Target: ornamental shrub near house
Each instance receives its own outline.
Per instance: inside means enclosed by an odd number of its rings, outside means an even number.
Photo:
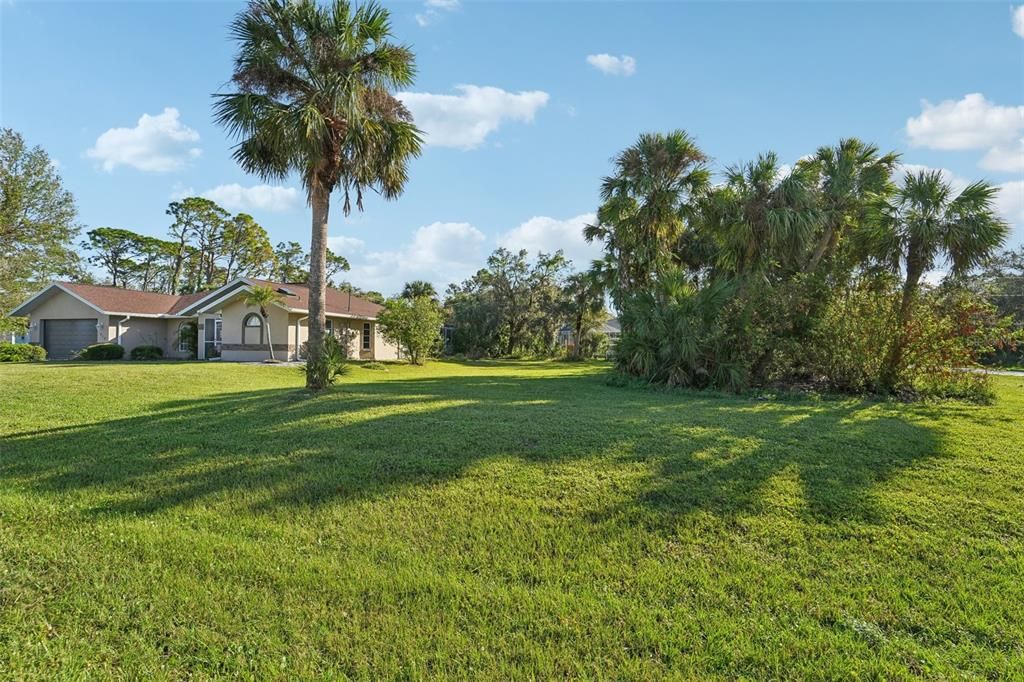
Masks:
[[[118,360],[124,358],[124,347],[115,343],[101,343],[88,346],[80,351],[76,357],[77,360],[92,361],[99,361]]]
[[[40,346],[29,344],[18,344],[3,342],[0,345],[0,362],[36,362],[45,360],[46,356],[46,352],[44,348]]]
[[[158,360],[163,358],[163,350],[161,347],[153,345],[144,345],[135,347],[130,351],[130,360]]]

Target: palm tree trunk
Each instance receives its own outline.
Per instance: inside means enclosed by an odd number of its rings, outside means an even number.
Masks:
[[[881,379],[881,384],[885,389],[890,391],[894,389],[898,377],[899,367],[902,362],[906,343],[907,328],[912,318],[913,304],[924,268],[914,261],[909,261],[907,267],[907,277],[902,290],[901,300],[897,318],[896,337],[884,364]]]
[[[326,379],[321,372],[316,371],[320,364],[325,330],[326,254],[330,195],[318,180],[311,183],[310,202],[312,210],[312,227],[310,251],[310,267],[308,283],[309,295],[309,312],[308,325],[309,329],[306,386],[309,390],[321,390],[326,388]]]
[[[266,328],[267,336],[268,348],[270,356],[271,361],[276,361],[273,348],[273,344],[271,331],[271,327],[269,317],[264,317],[264,323]]]
[[[832,241],[834,232],[832,226],[827,226],[810,259],[804,269],[804,273],[813,273],[817,268],[827,249],[830,245]]]

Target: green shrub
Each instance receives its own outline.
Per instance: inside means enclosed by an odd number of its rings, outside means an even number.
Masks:
[[[871,275],[852,281],[848,287],[831,292],[819,281],[797,277],[783,283],[710,281],[699,288],[679,277],[663,277],[651,290],[629,298],[622,307],[623,335],[614,353],[618,370],[654,384],[739,391],[749,387],[821,392],[893,394],[903,399],[952,398],[986,402],[992,394],[986,375],[968,371],[995,349],[1017,347],[1008,318],[998,318],[994,308],[970,292],[959,289],[926,289],[916,298],[910,324],[899,330],[900,281],[890,276]],[[893,384],[888,388],[881,378],[894,343],[902,337],[904,347]]]
[[[81,350],[75,358],[79,360],[92,361],[101,361],[118,360],[124,358],[124,347],[115,343],[99,343],[87,347]]]
[[[141,345],[132,349],[130,353],[130,359],[135,360],[158,360],[163,358],[163,350],[161,347],[153,345]]]
[[[441,339],[439,332],[444,321],[444,314],[437,302],[427,296],[419,296],[412,299],[396,297],[387,300],[378,315],[381,332],[384,338],[399,347],[412,364],[423,365],[427,358],[441,348]]]
[[[387,365],[384,363],[376,361],[369,361],[361,364],[360,366],[365,369],[374,370],[380,370],[387,371],[388,369]]]
[[[733,281],[719,280],[697,290],[683,275],[664,277],[652,290],[639,293],[624,303],[621,317],[623,333],[615,349],[615,362],[620,370],[654,383],[663,383],[669,386],[718,387],[737,391],[747,386],[749,381],[749,337],[745,339],[726,323],[733,316],[730,310],[737,288]],[[736,324],[742,332],[743,323],[736,320]]]
[[[348,370],[349,356],[349,345],[330,334],[324,337],[324,342],[320,360],[315,363],[308,362],[300,368],[304,375],[311,369],[320,386],[327,386],[332,384]]]
[[[43,361],[46,357],[46,350],[40,346],[29,344],[17,344],[4,342],[0,342],[0,362],[30,362]]]
[[[846,393],[872,393],[879,389],[878,383],[884,360],[896,333],[896,317],[897,295],[895,290],[885,291],[866,285],[855,287],[832,299],[824,309],[821,320],[811,335],[810,343],[806,345],[808,364],[829,391]]]

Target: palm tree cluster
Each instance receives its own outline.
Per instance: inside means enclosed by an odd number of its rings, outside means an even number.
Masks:
[[[739,387],[782,381],[816,381],[835,389],[894,391],[913,387],[915,372],[927,364],[917,352],[908,354],[907,344],[920,337],[914,318],[933,320],[932,335],[945,328],[935,297],[922,297],[922,279],[927,272],[947,266],[949,283],[989,258],[1005,239],[1008,229],[993,209],[997,188],[980,181],[956,193],[936,171],[900,173],[898,156],[853,138],[820,149],[786,169],[772,152],[727,169],[721,182],[714,182],[707,157],[684,130],[665,134],[646,134],[614,159],[614,174],[604,179],[597,223],[586,228],[586,239],[603,243],[606,256],[593,264],[592,275],[604,283],[622,315],[623,335],[616,354],[620,369],[651,381],[686,385]],[[851,385],[836,379],[838,362],[829,353],[849,354],[853,345],[836,333],[839,308],[875,318],[861,321],[865,328],[876,326],[878,343],[861,346],[860,378]]]

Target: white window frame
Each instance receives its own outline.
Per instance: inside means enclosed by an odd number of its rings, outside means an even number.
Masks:
[[[370,322],[364,322],[362,332],[362,338],[361,349],[364,351],[368,351],[372,349],[372,328]]]

